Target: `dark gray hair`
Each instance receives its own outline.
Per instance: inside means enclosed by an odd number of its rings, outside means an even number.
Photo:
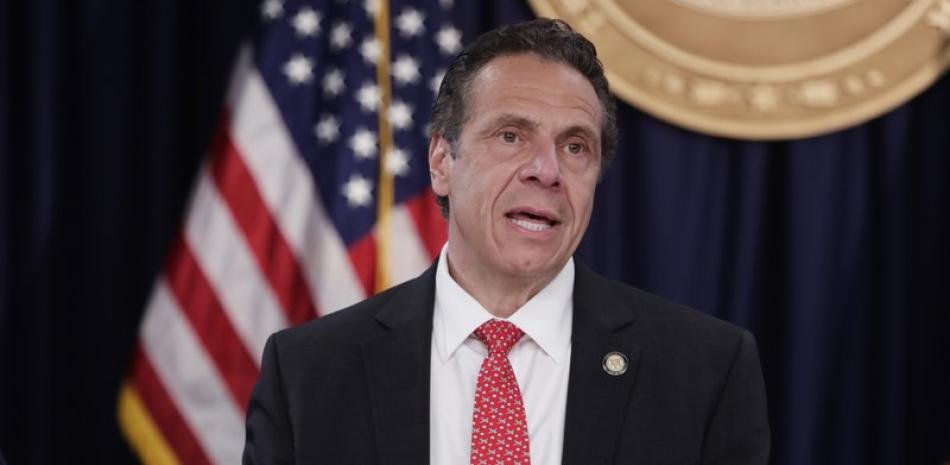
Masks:
[[[452,158],[457,156],[457,144],[462,128],[468,117],[467,106],[472,81],[480,70],[489,62],[497,57],[528,53],[533,53],[545,59],[569,65],[586,77],[593,87],[602,107],[603,113],[601,133],[601,174],[613,158],[616,146],[617,130],[614,99],[611,95],[601,62],[597,59],[595,46],[582,35],[576,32],[564,21],[555,19],[537,19],[530,21],[509,25],[484,33],[462,51],[448,68],[442,81],[432,112],[431,132],[443,136],[450,144]],[[437,195],[436,199],[444,216],[448,216],[449,202],[447,197]]]

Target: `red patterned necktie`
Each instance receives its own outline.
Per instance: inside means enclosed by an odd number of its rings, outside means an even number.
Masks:
[[[489,353],[482,363],[478,377],[474,406],[471,451],[471,465],[530,465],[530,459],[526,417],[523,399],[508,357],[509,351],[524,334],[517,326],[506,321],[492,320],[483,324],[474,331],[475,336],[489,348]]]

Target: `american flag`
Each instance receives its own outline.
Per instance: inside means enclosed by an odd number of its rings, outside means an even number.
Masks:
[[[342,308],[419,273],[433,261],[445,239],[445,224],[431,195],[427,165],[427,124],[431,105],[448,61],[461,49],[462,34],[452,21],[452,1],[266,0],[261,6],[261,27],[258,35],[242,50],[235,68],[220,124],[207,160],[200,170],[183,223],[148,302],[128,377],[120,390],[118,416],[124,434],[145,464],[239,464],[243,447],[245,407],[257,376],[264,342],[272,332]]]

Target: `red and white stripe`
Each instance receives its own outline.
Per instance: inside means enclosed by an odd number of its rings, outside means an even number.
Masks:
[[[209,158],[200,170],[181,231],[174,240],[166,265],[147,305],[128,385],[136,393],[150,424],[179,463],[239,464],[244,438],[244,415],[248,399],[259,370],[260,358],[266,338],[275,331],[336,310],[365,298],[371,289],[377,259],[373,235],[347,249],[329,220],[309,171],[298,154],[264,82],[245,50],[238,61],[228,96],[222,124],[215,137]],[[445,239],[443,222],[428,191],[392,210],[390,256],[386,261],[393,284],[412,278],[431,263]],[[129,437],[147,437],[129,430],[144,427],[129,419],[122,424]],[[137,448],[159,445],[132,444]]]

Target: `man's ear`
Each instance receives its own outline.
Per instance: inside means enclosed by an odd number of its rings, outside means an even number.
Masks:
[[[428,154],[428,158],[431,182],[433,191],[436,195],[447,196],[449,192],[449,182],[448,178],[452,163],[451,152],[451,146],[448,140],[440,133],[433,133],[430,140]]]

